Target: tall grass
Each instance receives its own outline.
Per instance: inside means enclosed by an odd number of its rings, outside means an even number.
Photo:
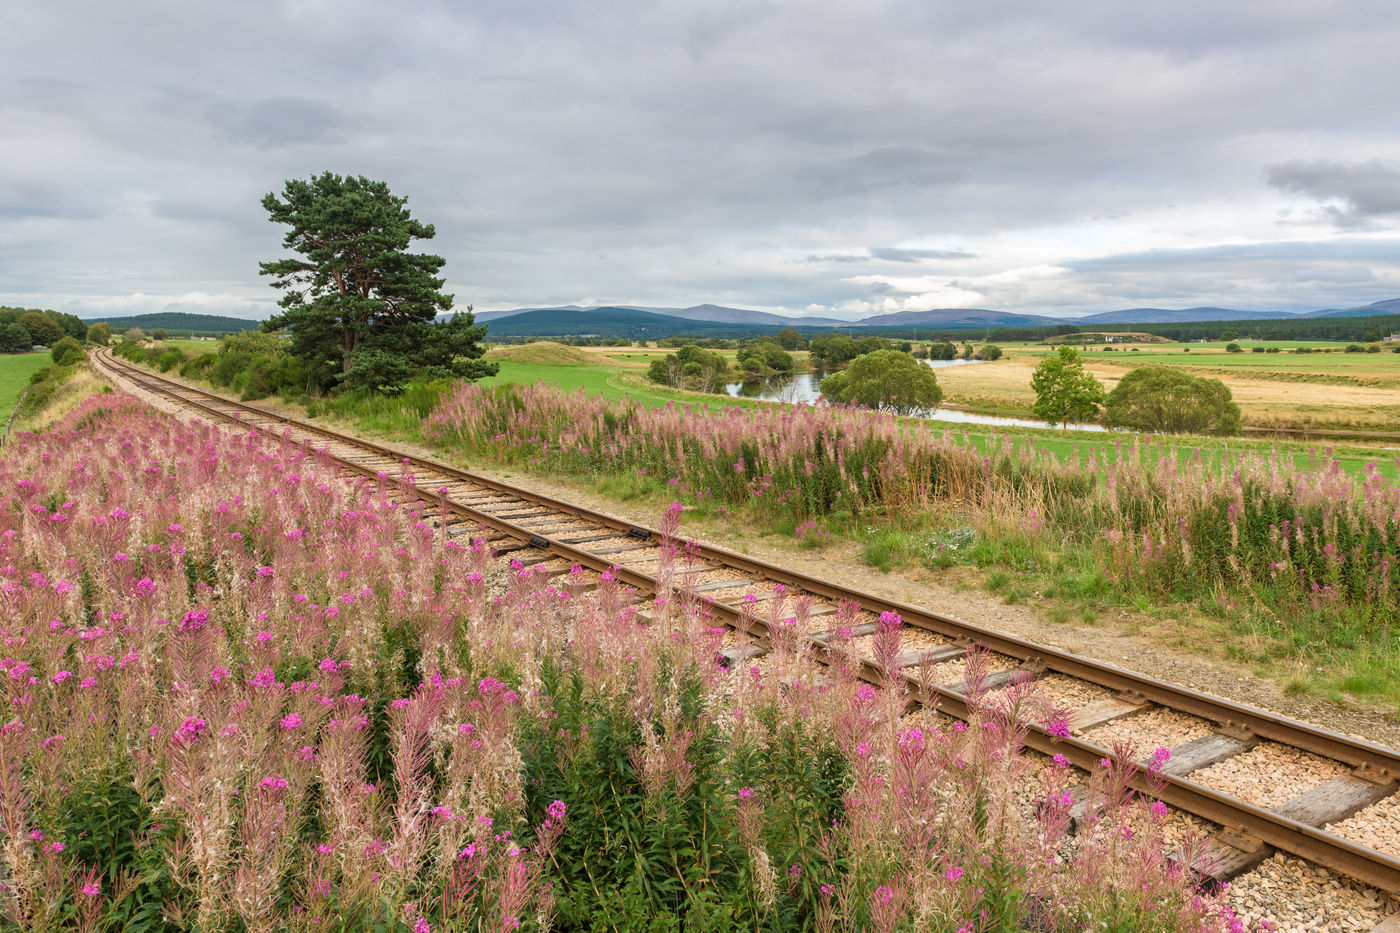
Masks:
[[[1380,474],[1378,461],[1352,476],[1325,458],[1301,467],[1290,457],[1224,450],[1211,456],[1127,439],[1073,456],[1054,456],[1029,441],[1002,440],[984,450],[943,429],[877,412],[821,406],[718,410],[674,404],[659,408],[561,392],[546,385],[488,388],[461,384],[435,410],[423,429],[444,447],[477,457],[576,475],[633,477],[703,509],[745,509],[790,527],[815,520],[900,523],[905,529],[940,526],[942,515],[963,515],[1000,554],[990,562],[1028,571],[1070,562],[1078,573],[1095,567],[1115,593],[1251,607],[1286,636],[1394,653],[1400,602],[1393,568],[1400,562],[1400,485]],[[881,562],[893,546],[877,540],[870,545]]]

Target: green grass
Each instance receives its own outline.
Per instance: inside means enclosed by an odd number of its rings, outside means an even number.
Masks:
[[[47,352],[32,352],[21,354],[8,354],[0,355],[0,418],[7,420],[17,401],[21,392],[28,383],[33,373],[52,363],[51,355]],[[0,430],[4,429],[1,421]]]

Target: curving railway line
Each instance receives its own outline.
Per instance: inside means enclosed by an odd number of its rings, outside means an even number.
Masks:
[[[899,663],[911,702],[936,702],[939,712],[963,719],[971,715],[963,682],[947,675],[975,644],[989,650],[996,663],[980,689],[996,689],[1021,678],[1052,678],[1088,685],[1089,700],[1071,711],[1069,736],[1055,737],[1043,726],[1031,725],[1026,744],[1043,753],[1063,755],[1088,772],[1112,752],[1094,739],[1097,729],[1111,724],[1119,736],[1156,712],[1167,711],[1196,721],[1195,737],[1175,745],[1155,793],[1166,803],[1214,824],[1209,863],[1195,867],[1210,879],[1222,881],[1256,866],[1278,849],[1394,895],[1400,894],[1400,853],[1379,851],[1336,831],[1338,825],[1371,807],[1394,807],[1400,787],[1400,752],[1042,645],[716,547],[699,544],[688,550],[703,570],[686,592],[705,603],[716,619],[749,633],[724,652],[729,664],[758,658],[767,651],[766,626],[748,606],[772,596],[776,583],[811,600],[807,639],[821,647],[839,610],[848,620],[855,605],[861,611],[854,635],[870,636],[878,613],[898,612],[908,633]],[[608,571],[642,592],[655,592],[661,533],[596,511],[156,376],[101,351],[93,361],[98,367],[199,416],[273,432],[294,442],[313,445],[356,474],[393,477],[408,495],[437,503],[450,535],[485,530],[497,553],[562,574],[575,564],[596,572]],[[1332,777],[1311,783],[1297,779],[1292,794],[1271,794],[1269,807],[1234,796],[1200,778],[1212,767],[1269,748],[1323,761]],[[865,657],[862,675],[876,681],[882,676],[872,657]],[[1275,790],[1294,780],[1279,772]]]

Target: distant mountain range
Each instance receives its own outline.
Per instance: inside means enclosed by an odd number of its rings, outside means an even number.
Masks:
[[[524,308],[502,311],[482,312],[475,315],[477,322],[492,322],[534,311],[565,311],[590,313],[612,313],[620,310],[644,312],[688,320],[750,325],[757,324],[768,324],[783,327],[801,324],[808,326],[845,326],[851,322],[838,319],[812,316],[796,318],[766,312],[732,308],[710,304],[704,304],[685,308],[674,308],[635,306],[614,306],[584,307],[573,305],[544,308]]]
[[[477,313],[476,321],[490,324],[489,335],[503,337],[557,336],[644,337],[673,335],[723,337],[754,336],[792,326],[804,328],[877,328],[972,329],[1051,326],[1055,325],[1164,324],[1195,322],[1358,317],[1400,315],[1400,297],[1362,306],[1306,312],[1253,311],[1216,307],[1197,307],[1185,309],[1138,308],[1104,312],[1078,317],[1060,317],[979,309],[935,309],[875,315],[853,322],[824,317],[789,317],[772,313],[705,304],[684,308],[652,308],[633,306],[527,308]],[[235,317],[177,312],[164,312],[121,317],[89,317],[84,322],[108,321],[117,332],[135,326],[147,331],[161,329],[174,333],[219,334],[258,329],[258,322]]]
[[[1400,299],[1392,299],[1363,306],[1306,312],[1268,311],[1249,311],[1218,307],[1199,307],[1184,309],[1138,308],[1104,312],[1078,317],[1038,315],[983,309],[937,309],[878,314],[852,322],[822,317],[790,317],[777,314],[706,304],[683,308],[666,308],[612,305],[586,308],[575,305],[546,308],[527,308],[477,313],[478,322],[499,322],[520,316],[550,312],[550,316],[528,318],[535,322],[549,320],[558,323],[575,320],[580,333],[591,333],[588,315],[613,315],[623,311],[643,312],[673,319],[752,326],[757,325],[815,327],[933,327],[955,329],[1046,326],[1058,324],[1161,323],[1373,316],[1400,313]],[[492,333],[508,335],[498,324],[493,324]]]

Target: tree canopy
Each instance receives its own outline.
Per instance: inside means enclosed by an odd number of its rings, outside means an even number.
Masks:
[[[1196,377],[1170,366],[1145,366],[1134,369],[1124,376],[1106,399],[1104,415],[1106,425],[1154,433],[1223,435],[1235,435],[1241,433],[1241,414],[1239,406],[1233,402],[1230,389],[1218,379]]]
[[[260,274],[274,276],[273,287],[287,292],[279,302],[284,311],[263,324],[268,331],[285,328],[290,337],[290,353],[326,371],[333,381],[351,389],[396,390],[416,377],[473,379],[496,374],[497,365],[480,360],[486,327],[476,325],[470,310],[438,323],[437,314],[452,309],[453,297],[440,291],[445,281],[437,276],[446,261],[440,256],[407,251],[413,240],[433,238],[435,229],[414,219],[406,207],[406,198],[394,196],[384,182],[326,172],[309,180],[287,180],[281,196],[271,192],[261,201],[273,222],[289,226],[282,244],[298,256],[260,263]]]
[[[822,394],[833,402],[862,404],[872,407],[908,414],[921,410],[935,410],[944,396],[932,369],[916,360],[911,354],[894,350],[881,350],[859,356],[844,370],[823,379],[820,386]]]
[[[1105,388],[1095,377],[1085,371],[1078,353],[1072,347],[1060,346],[1056,352],[1041,362],[1031,377],[1031,388],[1036,392],[1036,400],[1032,406],[1033,414],[1052,424],[1091,421],[1097,417],[1099,404],[1105,400]]]
[[[653,361],[648,369],[648,379],[659,384],[707,392],[719,392],[723,390],[729,367],[724,355],[692,345],[685,345],[675,353]]]
[[[11,322],[0,327],[0,352],[16,353],[29,351],[33,345],[33,340],[28,330],[17,322]]]
[[[87,329],[86,338],[87,342],[99,346],[106,346],[111,340],[113,333],[110,325],[106,322],[98,322],[93,324]]]

